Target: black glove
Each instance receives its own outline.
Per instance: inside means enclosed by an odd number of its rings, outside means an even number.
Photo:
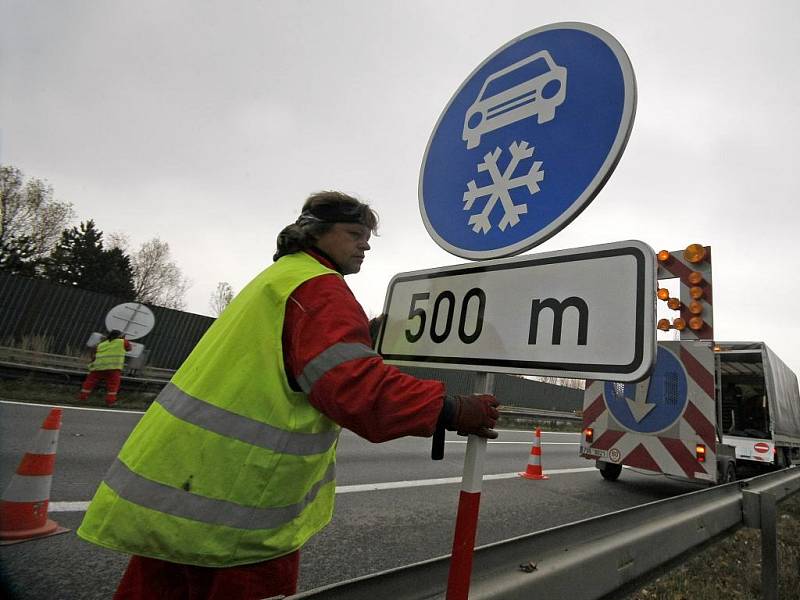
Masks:
[[[439,419],[446,429],[452,431],[457,431],[459,435],[467,435],[472,434],[491,439],[498,438],[498,433],[493,430],[499,414],[496,408],[499,404],[496,398],[489,394],[473,394],[469,396],[447,396]]]
[[[386,314],[382,314],[374,318],[369,321],[369,331],[372,342],[372,347],[375,348],[377,340],[379,334],[384,321],[386,317]]]

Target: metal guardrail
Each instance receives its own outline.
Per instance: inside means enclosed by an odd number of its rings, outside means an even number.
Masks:
[[[89,361],[84,357],[53,354],[31,350],[0,346],[0,366],[59,374],[67,376],[82,376],[86,374]],[[131,373],[123,369],[123,380],[136,381],[150,383],[167,383],[174,374],[175,370],[146,366]]]
[[[659,501],[481,547],[475,550],[470,599],[544,599],[596,600],[613,592],[691,550],[742,525],[762,529],[762,594],[767,600],[777,598],[777,537],[775,533],[775,503],[800,490],[800,467],[784,470]],[[291,597],[297,599],[355,600],[382,597],[397,600],[425,600],[445,597],[450,557],[443,557],[305,592]]]

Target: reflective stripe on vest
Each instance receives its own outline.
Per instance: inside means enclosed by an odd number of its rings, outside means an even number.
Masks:
[[[364,358],[378,355],[375,351],[363,344],[357,343],[338,343],[328,348],[318,355],[307,364],[298,379],[298,383],[303,391],[308,394],[316,382],[320,378],[328,371],[348,361],[360,358]]]
[[[89,371],[114,370],[120,370],[124,367],[125,353],[125,343],[123,339],[118,338],[111,340],[107,340],[99,343],[96,349],[94,361],[89,366]]]
[[[323,453],[330,449],[338,437],[338,430],[331,430],[318,433],[310,433],[287,431],[236,414],[193,397],[170,383],[164,389],[155,400],[175,417],[207,430],[227,437],[234,438],[258,447],[293,455],[310,455]]]
[[[171,515],[211,524],[249,530],[270,529],[276,528],[288,523],[297,517],[307,505],[313,501],[322,485],[335,480],[335,464],[331,464],[321,480],[317,482],[300,502],[292,505],[276,507],[248,507],[224,500],[207,498],[149,480],[133,472],[117,458],[104,479],[105,483],[127,501]]]

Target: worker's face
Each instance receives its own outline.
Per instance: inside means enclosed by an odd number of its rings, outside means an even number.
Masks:
[[[316,243],[317,247],[331,257],[344,275],[356,273],[360,271],[366,251],[370,250],[369,240],[371,236],[370,228],[356,223],[334,223],[332,228],[318,238]]]

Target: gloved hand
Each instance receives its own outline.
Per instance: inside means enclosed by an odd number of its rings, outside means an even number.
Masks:
[[[380,332],[381,327],[386,317],[386,313],[383,313],[378,316],[374,318],[369,321],[369,331],[372,342],[372,347],[375,348],[378,336]]]
[[[499,404],[496,398],[489,394],[473,394],[469,396],[454,395],[446,397],[440,420],[448,431],[456,431],[460,435],[474,434],[485,438],[494,439],[498,437],[498,433],[493,430],[499,414],[496,408]]]

